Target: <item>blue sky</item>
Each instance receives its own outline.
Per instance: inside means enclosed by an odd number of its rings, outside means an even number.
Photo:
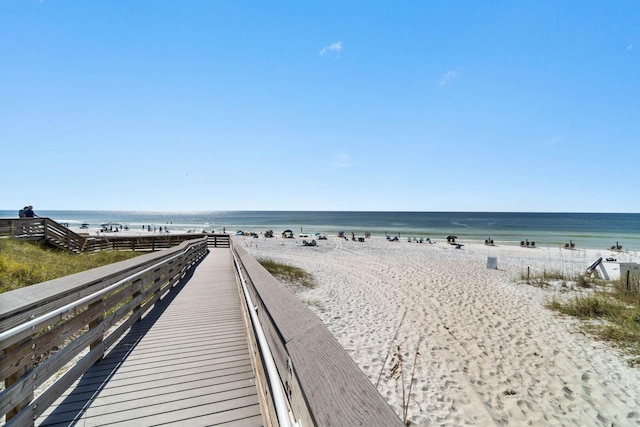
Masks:
[[[210,210],[331,210],[639,212],[640,147],[640,1],[421,1],[399,2],[361,1],[336,2],[264,1],[0,1],[0,147],[2,159],[0,209],[17,209],[29,203],[37,209]]]

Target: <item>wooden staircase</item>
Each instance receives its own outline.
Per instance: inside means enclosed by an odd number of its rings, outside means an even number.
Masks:
[[[8,237],[23,240],[40,240],[53,247],[71,251],[75,253],[83,252],[90,248],[94,250],[91,245],[88,245],[88,239],[78,234],[56,222],[48,218],[23,218],[19,219],[0,219],[0,237]]]
[[[0,238],[7,237],[22,240],[44,241],[49,246],[76,253],[85,252],[93,252],[107,250],[126,250],[153,251],[177,246],[184,241],[207,237],[208,247],[225,248],[230,248],[230,236],[226,234],[196,234],[192,233],[176,234],[154,234],[135,236],[131,235],[121,236],[84,236],[74,232],[68,228],[48,218],[24,218],[20,219],[0,219]]]

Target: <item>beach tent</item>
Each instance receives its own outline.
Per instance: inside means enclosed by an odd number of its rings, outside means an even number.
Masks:
[[[294,237],[293,232],[292,230],[288,229],[282,233],[282,237],[285,238],[292,238]]]

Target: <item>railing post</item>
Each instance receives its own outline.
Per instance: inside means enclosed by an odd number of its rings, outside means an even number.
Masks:
[[[135,282],[134,281],[133,286],[137,287],[137,289],[132,295],[132,299],[136,298],[142,294],[142,289],[144,285],[144,280],[139,280]],[[142,308],[142,301],[132,310],[133,314],[132,315],[137,317],[138,321],[142,316],[141,310]]]
[[[93,329],[97,327],[101,324],[104,319],[104,311],[103,302],[101,298],[100,300],[93,303],[88,306],[88,310],[91,311],[93,310],[100,311],[100,314],[95,317],[89,324],[89,330]],[[104,338],[104,330],[103,333],[94,341],[90,345],[90,351],[102,342]],[[98,360],[102,359],[104,355],[102,354]]]
[[[34,368],[35,353],[32,353],[32,357],[30,362],[26,363],[24,367],[5,379],[5,389],[20,379],[24,375]],[[6,421],[8,421],[15,416],[33,400],[34,396],[32,392],[26,399],[21,402],[19,402],[10,410],[6,414]],[[10,349],[16,348],[31,340],[31,338],[27,338],[21,342],[15,344],[9,347],[4,351],[6,353],[12,350]],[[29,425],[34,426],[33,422]]]

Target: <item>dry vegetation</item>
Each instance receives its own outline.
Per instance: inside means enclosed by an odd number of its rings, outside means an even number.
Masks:
[[[546,272],[533,276],[526,273],[521,274],[522,282],[535,286],[545,288],[559,284],[560,289],[572,289],[576,291],[572,297],[566,298],[553,297],[549,303],[548,307],[562,314],[575,317],[583,321],[583,327],[584,331],[598,338],[608,342],[613,346],[621,349],[632,356],[629,364],[636,365],[640,364],[640,301],[639,292],[640,278],[631,276],[628,284],[626,278],[618,281],[606,281],[588,278],[583,275],[572,277],[556,272]]]
[[[309,288],[313,288],[315,285],[315,281],[313,275],[302,269],[297,267],[282,263],[266,258],[261,258],[257,261],[272,275],[278,280],[285,283],[300,285]]]
[[[0,293],[65,276],[138,256],[141,253],[130,251],[110,251],[87,254],[75,254],[50,248],[39,243],[23,242],[8,238],[0,240]]]

